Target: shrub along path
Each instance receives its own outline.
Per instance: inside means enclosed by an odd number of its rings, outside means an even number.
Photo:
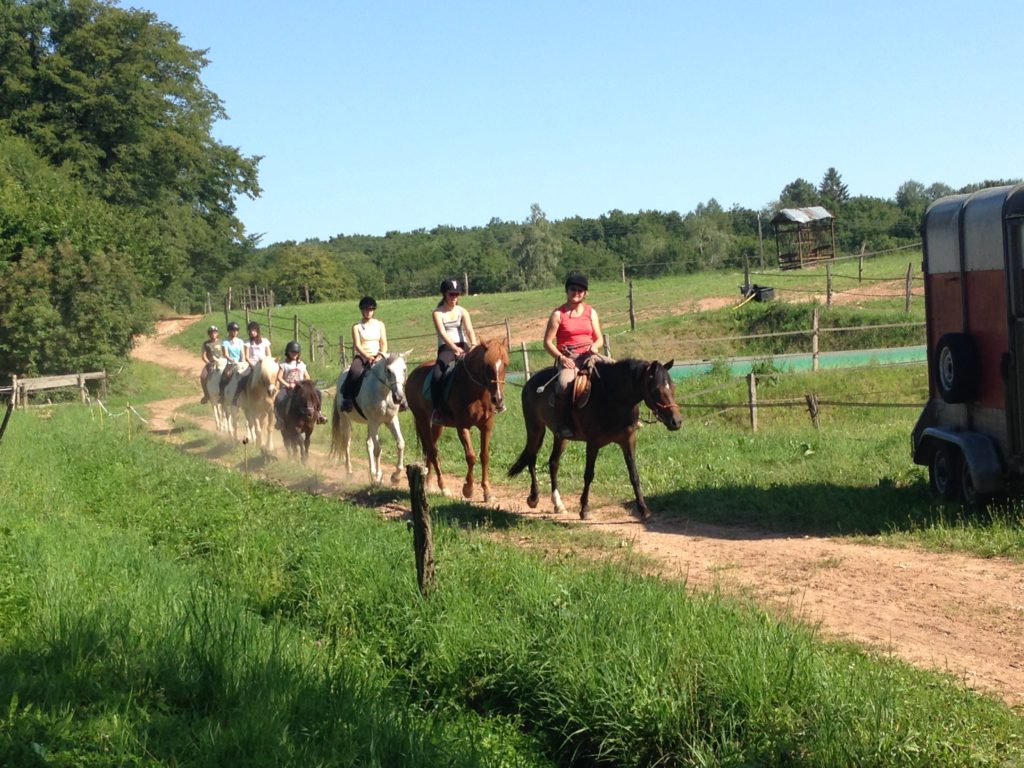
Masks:
[[[591,522],[565,518],[566,522],[594,526],[618,537],[635,551],[650,556],[660,572],[671,578],[685,578],[692,587],[747,595],[770,609],[785,612],[820,627],[825,637],[852,641],[918,666],[954,674],[972,688],[1000,697],[1012,706],[1024,707],[1024,567],[1008,561],[867,545],[829,537],[785,537],[749,529],[653,519],[644,525],[625,514],[622,504],[606,502],[594,510]],[[198,358],[162,341],[199,317],[161,320],[155,336],[139,339],[133,354],[136,358],[163,365],[196,378],[198,393]],[[317,492],[353,496],[353,487],[345,483],[343,471],[332,466],[321,452],[310,460],[317,469]],[[537,519],[545,514],[526,510],[522,488],[496,485],[496,507]],[[151,430],[170,436],[175,411],[186,403],[180,399],[151,403]],[[407,436],[407,461],[419,459],[414,436]],[[212,418],[197,419],[203,429],[214,430]],[[400,514],[403,510],[394,504],[386,513]],[[550,509],[550,503],[542,496],[541,509]],[[358,455],[362,441],[353,441]],[[460,488],[453,477],[450,486]]]

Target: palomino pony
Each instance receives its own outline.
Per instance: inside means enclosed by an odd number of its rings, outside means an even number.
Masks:
[[[220,389],[221,379],[229,361],[225,356],[214,360],[207,378],[206,389],[208,402],[211,406],[214,421],[217,431],[226,431],[225,418],[221,400]]]
[[[401,430],[398,415],[405,403],[406,371],[409,352],[393,353],[379,360],[366,370],[352,412],[340,411],[342,397],[336,398],[332,416],[332,436],[331,455],[337,458],[343,450],[347,474],[352,475],[350,441],[352,428],[355,423],[366,423],[370,483],[381,484],[383,476],[379,431],[381,424],[386,425],[396,440],[397,456],[396,467],[390,479],[393,484],[399,482],[403,472],[405,443]],[[348,369],[339,376],[336,391],[341,393],[349,373]]]
[[[507,343],[504,339],[484,342],[476,346],[454,363],[443,386],[449,413],[453,414],[454,422],[451,426],[456,429],[465,454],[467,469],[462,491],[464,498],[472,498],[474,485],[473,474],[476,459],[469,429],[476,427],[480,434],[481,484],[485,501],[490,501],[489,466],[490,439],[495,414],[504,411],[504,386],[509,361]],[[409,405],[414,417],[417,434],[425,455],[428,483],[432,471],[436,479],[438,490],[448,496],[438,459],[437,442],[444,427],[431,424],[432,404],[426,391],[433,363],[418,366],[409,376],[407,387]]]
[[[580,519],[588,518],[589,492],[599,449],[610,443],[617,443],[622,450],[635,496],[637,513],[641,519],[649,518],[650,511],[643,496],[636,464],[636,432],[639,419],[639,403],[644,402],[662,423],[671,431],[680,430],[682,423],[679,408],[674,399],[674,385],[668,372],[674,361],[665,363],[629,359],[613,363],[596,363],[589,398],[582,408],[572,407],[573,440],[586,441],[586,462],[580,512]],[[511,478],[528,467],[531,477],[531,487],[527,502],[529,508],[536,508],[538,501],[536,458],[544,439],[545,429],[556,423],[554,407],[543,390],[557,374],[555,368],[547,368],[533,375],[527,383],[522,394],[523,414],[527,431],[526,446],[508,473]],[[558,490],[557,477],[561,455],[569,438],[555,436],[549,464],[552,504],[558,514],[566,511]]]
[[[265,453],[272,453],[274,449],[273,430],[274,409],[273,404],[278,388],[277,379],[279,364],[272,357],[266,357],[255,363],[248,384],[239,399],[247,421],[247,438],[254,446],[258,447]]]
[[[311,436],[316,425],[321,407],[321,394],[312,380],[301,380],[290,392],[285,401],[281,421],[282,440],[287,450],[289,457],[294,458],[296,454],[300,454],[302,463],[307,463]]]

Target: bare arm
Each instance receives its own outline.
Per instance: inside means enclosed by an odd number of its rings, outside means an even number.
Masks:
[[[597,354],[602,354],[604,343],[602,330],[597,312],[592,307],[591,310],[592,326],[596,338],[590,347],[590,351]]]
[[[560,309],[556,309],[552,313],[548,321],[543,342],[545,350],[555,359],[556,363],[560,363],[565,368],[575,368],[575,362],[572,357],[563,355],[557,346],[556,335],[561,322],[561,313]]]
[[[478,345],[478,340],[472,325],[471,317],[468,311],[462,308],[463,324],[463,329],[471,347]]]
[[[388,345],[386,331],[386,327],[381,321],[380,326],[381,335],[380,340],[380,352],[382,356],[387,356],[388,352]]]

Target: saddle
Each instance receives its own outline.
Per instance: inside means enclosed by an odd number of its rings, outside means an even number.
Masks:
[[[586,369],[580,369],[574,380],[570,398],[572,408],[578,409],[583,409],[588,403],[592,388],[590,371]]]
[[[222,397],[228,384],[238,373],[239,366],[232,361],[229,361],[222,373],[219,384],[219,389]]]

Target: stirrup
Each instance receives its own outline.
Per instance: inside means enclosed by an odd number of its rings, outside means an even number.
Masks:
[[[208,396],[204,395],[201,400],[200,403],[201,405],[206,404],[210,401],[209,400]]]
[[[438,409],[434,408],[432,412],[431,417],[431,426],[449,426],[447,421]]]

